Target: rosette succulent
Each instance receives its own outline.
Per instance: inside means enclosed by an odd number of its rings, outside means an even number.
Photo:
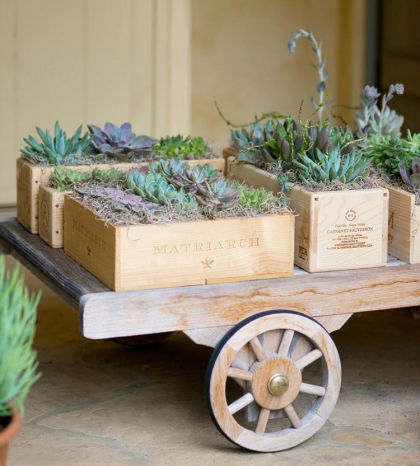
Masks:
[[[120,127],[108,122],[105,125],[103,130],[94,125],[88,125],[96,151],[114,156],[130,156],[136,152],[145,151],[150,151],[155,142],[155,140],[149,136],[143,135],[136,136],[132,131],[131,123],[127,122]]]
[[[90,155],[92,147],[92,140],[89,134],[85,133],[81,138],[82,126],[79,127],[71,138],[68,138],[65,132],[63,131],[58,122],[56,122],[53,137],[47,129],[44,133],[38,126],[36,130],[42,142],[38,142],[32,135],[24,139],[27,145],[24,149],[20,149],[21,153],[32,162],[37,164],[44,163],[52,165],[70,165],[75,164],[82,159]]]
[[[91,174],[88,172],[74,170],[70,169],[65,166],[56,166],[50,178],[50,183],[54,186],[61,191],[65,191],[69,189],[78,184],[85,183],[91,180]]]
[[[203,157],[209,153],[210,149],[202,137],[195,137],[178,135],[176,136],[167,136],[159,139],[153,147],[153,151],[160,157],[175,157],[188,158]]]

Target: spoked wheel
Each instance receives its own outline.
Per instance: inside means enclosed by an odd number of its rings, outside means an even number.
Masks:
[[[228,332],[215,349],[209,364],[206,379],[206,390],[207,404],[211,417],[221,433],[234,443],[247,449],[264,452],[285,450],[304,442],[323,426],[336,404],[341,382],[341,369],[339,356],[331,337],[321,325],[307,316],[289,311],[268,311],[245,319]],[[238,393],[229,385],[233,379],[242,390]]]

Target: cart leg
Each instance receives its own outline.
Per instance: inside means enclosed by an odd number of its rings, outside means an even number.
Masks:
[[[247,449],[265,452],[283,450],[297,445],[308,439],[324,425],[336,404],[341,382],[341,370],[339,357],[335,345],[326,330],[314,320],[304,315],[287,311],[268,311],[253,316],[239,323],[224,336],[215,349],[209,364],[206,380],[207,404],[212,418],[221,433],[234,443]],[[229,379],[239,379],[245,391],[232,399],[226,388]],[[254,404],[258,412],[254,423],[248,421],[241,415],[246,407]],[[316,361],[320,361],[322,368],[322,376],[314,383],[314,372],[310,367]],[[275,419],[279,413],[283,414],[281,419]]]

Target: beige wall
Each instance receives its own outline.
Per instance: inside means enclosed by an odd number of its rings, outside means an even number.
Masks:
[[[248,123],[256,115],[275,110],[297,116],[301,100],[304,99],[303,118],[307,118],[313,111],[310,101],[311,95],[317,98],[315,86],[318,81],[317,73],[309,64],[317,60],[307,39],[299,39],[294,56],[289,54],[287,46],[290,37],[301,28],[313,30],[316,38],[323,41],[323,54],[327,62],[326,69],[330,73],[327,83],[327,94],[335,103],[356,105],[363,84],[364,65],[364,22],[365,0],[192,0],[192,126],[194,134],[201,134],[215,143],[219,147],[225,147],[229,140],[229,129],[217,113],[214,104],[215,99],[227,118],[236,123]],[[329,116],[329,111],[324,111],[324,117]]]
[[[0,136],[2,143],[0,158],[0,206],[15,203],[15,161],[25,136],[35,133],[35,126],[52,129],[57,119],[70,134],[79,124],[132,121],[135,132],[159,136],[164,134],[189,133],[204,136],[220,148],[229,143],[229,129],[218,115],[213,103],[216,99],[228,117],[235,122],[248,122],[254,115],[273,110],[297,114],[301,99],[305,100],[303,118],[311,114],[310,98],[318,77],[309,63],[315,59],[308,40],[300,39],[295,55],[289,55],[286,43],[299,28],[311,28],[318,39],[323,39],[328,72],[328,94],[338,103],[355,104],[363,82],[364,40],[364,0],[0,0]]]

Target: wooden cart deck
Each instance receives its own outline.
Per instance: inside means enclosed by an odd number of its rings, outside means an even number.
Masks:
[[[117,293],[112,291],[61,250],[53,250],[39,236],[31,234],[14,219],[0,219],[0,252],[11,254],[79,313],[80,330],[85,337],[94,339],[147,334],[181,330],[192,336],[195,329],[231,326],[250,316],[267,310],[280,309],[294,310],[315,318],[331,332],[341,327],[352,313],[420,305],[420,264],[410,265],[390,257],[387,267],[349,271],[310,274],[296,267],[294,277],[287,278],[207,285],[201,285]],[[193,337],[197,343],[204,343]]]

